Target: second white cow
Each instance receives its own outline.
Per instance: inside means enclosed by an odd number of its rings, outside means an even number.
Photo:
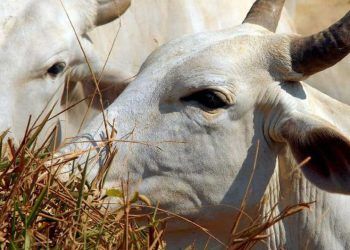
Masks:
[[[317,34],[306,37],[274,33],[284,1],[280,0],[259,0],[252,8],[243,24],[234,28],[188,36],[170,42],[153,52],[144,63],[136,78],[107,109],[109,121],[116,128],[118,153],[106,175],[104,188],[118,187],[122,179],[129,177],[137,189],[164,208],[188,217],[207,228],[224,242],[228,240],[233,218],[241,204],[252,172],[254,172],[245,212],[252,217],[259,213],[263,215],[275,207],[276,213],[289,205],[317,200],[313,212],[306,212],[279,222],[271,230],[272,235],[267,242],[259,244],[259,248],[278,249],[346,249],[350,247],[350,226],[346,218],[350,217],[350,197],[341,194],[350,194],[350,107],[331,98],[302,82],[306,78],[335,64],[348,54],[350,49],[350,13],[329,28]],[[77,139],[81,143],[73,143],[62,152],[91,149],[92,163],[88,169],[88,181],[94,181],[107,151],[99,142],[106,139],[103,126],[103,116],[97,116]],[[195,242],[197,246],[205,246],[208,237],[188,224],[169,224],[168,247],[178,249]],[[258,143],[259,152],[255,172],[253,168]],[[300,170],[296,165],[311,157]]]
[[[111,21],[120,16],[130,5],[130,0],[34,0],[18,1],[6,0],[0,2],[0,100],[0,132],[10,128],[12,137],[20,141],[24,133],[30,115],[34,116],[32,122],[43,112],[47,112],[61,96],[68,76],[76,81],[81,80],[92,75],[88,66],[87,61],[91,64],[92,70],[97,76],[101,72],[103,63],[93,49],[92,43],[86,34],[95,27]],[[114,72],[112,79],[110,74],[106,73],[105,77],[112,81],[118,81],[118,73]],[[61,109],[59,103],[53,114],[58,113]],[[56,119],[49,123],[48,127],[52,126],[58,121]]]

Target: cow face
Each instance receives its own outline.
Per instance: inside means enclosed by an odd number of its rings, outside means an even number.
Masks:
[[[270,71],[272,56],[267,53],[273,43],[283,47],[283,39],[256,25],[246,24],[224,32],[200,34],[171,42],[153,53],[143,65],[137,77],[107,110],[110,123],[114,120],[119,139],[137,142],[133,144],[118,142],[118,153],[106,177],[105,187],[114,187],[129,174],[139,191],[160,202],[161,206],[179,213],[196,214],[204,207],[212,207],[205,212],[217,209],[222,213],[226,210],[221,206],[214,208],[213,205],[226,204],[239,207],[249,178],[253,171],[254,161],[258,143],[260,141],[260,157],[256,171],[249,202],[257,204],[262,196],[275,167],[276,157],[266,139],[264,130],[265,110],[258,103],[266,98],[265,93],[268,88],[276,88],[274,98],[279,98],[278,85]],[[102,117],[97,117],[87,128],[82,140],[95,138],[96,142],[103,139],[104,129]],[[96,177],[99,167],[92,165],[89,174],[90,180]],[[84,149],[96,145],[87,143]]]
[[[120,5],[117,5],[118,1],[97,1],[93,0],[85,1],[75,0],[71,1],[42,0],[28,1],[17,3],[21,10],[12,18],[8,18],[3,28],[5,36],[1,38],[0,57],[0,71],[1,91],[0,98],[1,108],[0,115],[1,119],[0,130],[10,128],[16,138],[22,138],[30,113],[35,118],[47,107],[46,112],[57,101],[62,93],[65,79],[71,72],[80,72],[79,77],[86,77],[87,60],[94,66],[98,61],[98,57],[93,53],[91,43],[85,33],[95,26],[100,25],[112,20],[121,14],[128,6],[131,1],[119,1]],[[5,10],[16,2],[10,3],[6,1],[2,4]]]
[[[256,24],[252,14],[247,17],[249,21],[233,29],[212,33],[203,33],[173,41],[154,52],[143,65],[137,77],[108,109],[106,113],[118,136],[117,145],[118,151],[105,178],[105,188],[118,186],[121,180],[128,177],[137,189],[159,203],[163,207],[181,214],[198,216],[210,219],[214,213],[225,213],[225,203],[237,208],[242,201],[252,173],[253,177],[249,191],[248,206],[253,207],[259,203],[275,170],[279,156],[284,157],[290,148],[289,164],[295,159],[298,163],[311,156],[304,172],[307,178],[320,187],[331,192],[349,193],[347,182],[350,175],[349,157],[350,143],[343,134],[328,121],[327,115],[322,115],[315,103],[319,100],[315,91],[298,81],[309,75],[325,68],[326,62],[312,64],[312,59],[302,54],[303,41],[286,35],[278,35]],[[64,149],[69,152],[76,146],[80,150],[97,149],[100,161],[93,160],[88,172],[90,182],[97,176],[105,151],[100,148],[97,142],[105,138],[102,115],[93,120],[77,143]],[[272,30],[277,24],[269,18],[266,27]],[[270,4],[270,1],[257,1],[261,3]],[[338,158],[336,166],[331,162]],[[328,66],[335,63],[334,57]],[[276,15],[269,11],[267,15]],[[326,101],[332,103],[330,98]]]

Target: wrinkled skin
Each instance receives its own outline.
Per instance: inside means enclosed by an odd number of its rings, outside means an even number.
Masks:
[[[227,241],[233,218],[239,208],[253,170],[255,153],[259,141],[259,155],[249,193],[246,212],[254,217],[260,204],[262,214],[266,213],[278,202],[277,212],[292,204],[317,200],[315,213],[324,215],[322,224],[317,216],[307,217],[304,213],[281,222],[271,229],[274,234],[265,245],[261,243],[260,248],[279,249],[283,247],[290,249],[303,248],[307,243],[310,248],[331,249],[347,246],[349,226],[343,219],[350,215],[345,208],[350,204],[350,198],[336,193],[349,193],[350,163],[349,155],[350,145],[348,138],[350,133],[349,107],[298,81],[303,77],[292,70],[289,49],[290,36],[276,35],[257,25],[245,24],[232,29],[215,32],[197,34],[172,41],[158,49],[148,57],[137,76],[107,110],[109,121],[115,124],[118,139],[127,141],[115,143],[119,150],[107,174],[104,188],[119,187],[120,181],[129,175],[134,187],[164,208],[188,217],[206,227],[223,241]],[[168,245],[176,250],[194,242],[203,248],[208,238],[185,223],[169,223]],[[96,116],[78,139],[86,142],[68,146],[62,151],[85,150],[98,145],[94,142],[105,138],[102,116]],[[88,178],[91,182],[96,176],[105,152],[97,146],[99,161],[93,161],[88,170]],[[209,98],[218,98],[223,105],[213,108],[206,106],[207,96],[197,99],[191,95],[204,90],[212,94]],[[310,155],[314,158],[303,170],[303,174],[293,167]],[[331,162],[335,159],[339,159],[334,167]],[[283,80],[294,78],[293,82]],[[319,157],[325,157],[318,162]],[[213,246],[218,244],[212,241]]]
[[[67,15],[59,0],[42,0],[10,1],[6,0],[0,2],[0,35],[0,102],[1,106],[0,117],[0,132],[11,127],[11,136],[18,141],[22,138],[30,115],[32,115],[32,123],[42,111],[46,113],[52,108],[54,103],[60,100],[63,92],[65,80],[69,74],[76,81],[92,76],[86,64],[86,59],[78,42],[78,37],[89,61],[96,72],[100,72],[102,63],[93,51],[92,44],[85,33],[95,27],[95,21],[100,16],[97,2],[93,0],[77,0],[61,1],[66,9]],[[46,131],[50,131],[56,123],[58,119],[53,119],[48,125]],[[58,113],[63,107],[58,103],[53,114]],[[68,126],[69,122],[61,116],[62,126]],[[67,17],[68,13],[77,34],[76,35]],[[43,132],[42,137],[47,136]],[[65,127],[64,131],[70,129]]]

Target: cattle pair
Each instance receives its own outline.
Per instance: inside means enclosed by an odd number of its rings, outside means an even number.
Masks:
[[[276,210],[281,210],[288,205],[317,200],[313,214],[302,214],[277,223],[271,230],[272,236],[258,247],[273,249],[298,249],[306,246],[313,249],[335,249],[348,248],[350,226],[346,220],[349,215],[350,198],[341,194],[350,194],[350,118],[350,107],[325,95],[302,82],[306,77],[332,66],[348,54],[350,46],[350,13],[326,30],[306,38],[274,33],[284,4],[283,0],[257,0],[241,26],[214,32],[201,33],[174,40],[159,48],[147,58],[136,77],[107,109],[105,113],[94,118],[72,145],[66,147],[60,152],[86,151],[96,150],[94,157],[103,158],[106,151],[98,142],[107,138],[103,124],[106,119],[110,121],[107,126],[117,131],[117,139],[114,143],[119,150],[105,178],[104,188],[118,187],[121,180],[128,177],[138,183],[138,190],[155,201],[162,207],[191,218],[217,235],[224,241],[228,238],[233,215],[237,212],[253,173],[246,213],[254,217],[256,212],[267,213],[277,203]],[[206,244],[206,239],[187,224],[183,225],[174,224],[168,235],[168,245],[176,250],[195,241],[199,244]],[[92,182],[98,174],[100,161],[96,160],[88,167],[87,177]],[[83,79],[91,82],[91,74],[86,74]],[[305,160],[301,171],[296,166]],[[85,162],[83,155],[78,161]]]

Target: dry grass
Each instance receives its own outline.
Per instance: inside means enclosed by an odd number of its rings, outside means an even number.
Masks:
[[[166,243],[163,238],[166,231],[166,223],[169,218],[183,220],[196,226],[211,238],[216,239],[209,231],[182,217],[157,207],[152,206],[148,198],[136,193],[128,198],[128,182],[122,184],[121,190],[113,189],[108,190],[102,195],[98,187],[102,185],[104,173],[99,174],[92,184],[87,182],[85,177],[88,159],[85,164],[74,166],[82,171],[78,174],[71,175],[68,181],[63,183],[57,177],[57,167],[69,162],[73,164],[78,155],[74,153],[57,158],[52,147],[56,132],[56,127],[42,145],[37,144],[38,135],[42,132],[44,125],[50,118],[51,112],[38,124],[29,122],[23,139],[19,146],[15,146],[11,139],[6,139],[7,131],[0,136],[0,236],[1,248],[10,249],[54,248],[61,249],[166,249]],[[240,220],[245,207],[245,201],[242,201],[241,211],[235,219],[232,234],[232,238],[227,247],[231,249],[249,249],[257,243],[268,238],[266,230],[277,222],[302,210],[309,207],[309,204],[301,204],[287,208],[280,214],[273,216],[273,209],[268,216],[255,218],[244,230],[238,231]],[[112,212],[107,209],[109,199],[117,199],[121,202],[118,210]],[[102,169],[106,172],[117,150],[111,148],[111,153],[107,158]]]
[[[88,249],[142,249],[146,247],[150,249],[164,249],[162,238],[164,222],[157,218],[157,209],[141,209],[141,205],[152,207],[147,198],[136,193],[131,197],[126,196],[124,190],[108,190],[104,196],[85,181],[85,174],[86,166],[76,166],[82,168],[81,176],[71,176],[68,182],[62,183],[57,177],[57,163],[59,159],[61,164],[72,162],[77,158],[77,154],[67,155],[60,159],[53,158],[53,150],[50,142],[55,139],[55,128],[42,146],[37,144],[37,139],[50,115],[50,113],[39,126],[29,123],[24,138],[19,146],[15,146],[11,139],[5,140],[7,132],[3,133],[1,137],[0,156],[0,240],[2,248],[11,249],[51,248]],[[109,212],[105,209],[108,205],[105,200],[112,197],[121,200],[121,206],[117,211]],[[108,158],[104,164],[111,164]],[[128,183],[122,186],[127,187]]]

